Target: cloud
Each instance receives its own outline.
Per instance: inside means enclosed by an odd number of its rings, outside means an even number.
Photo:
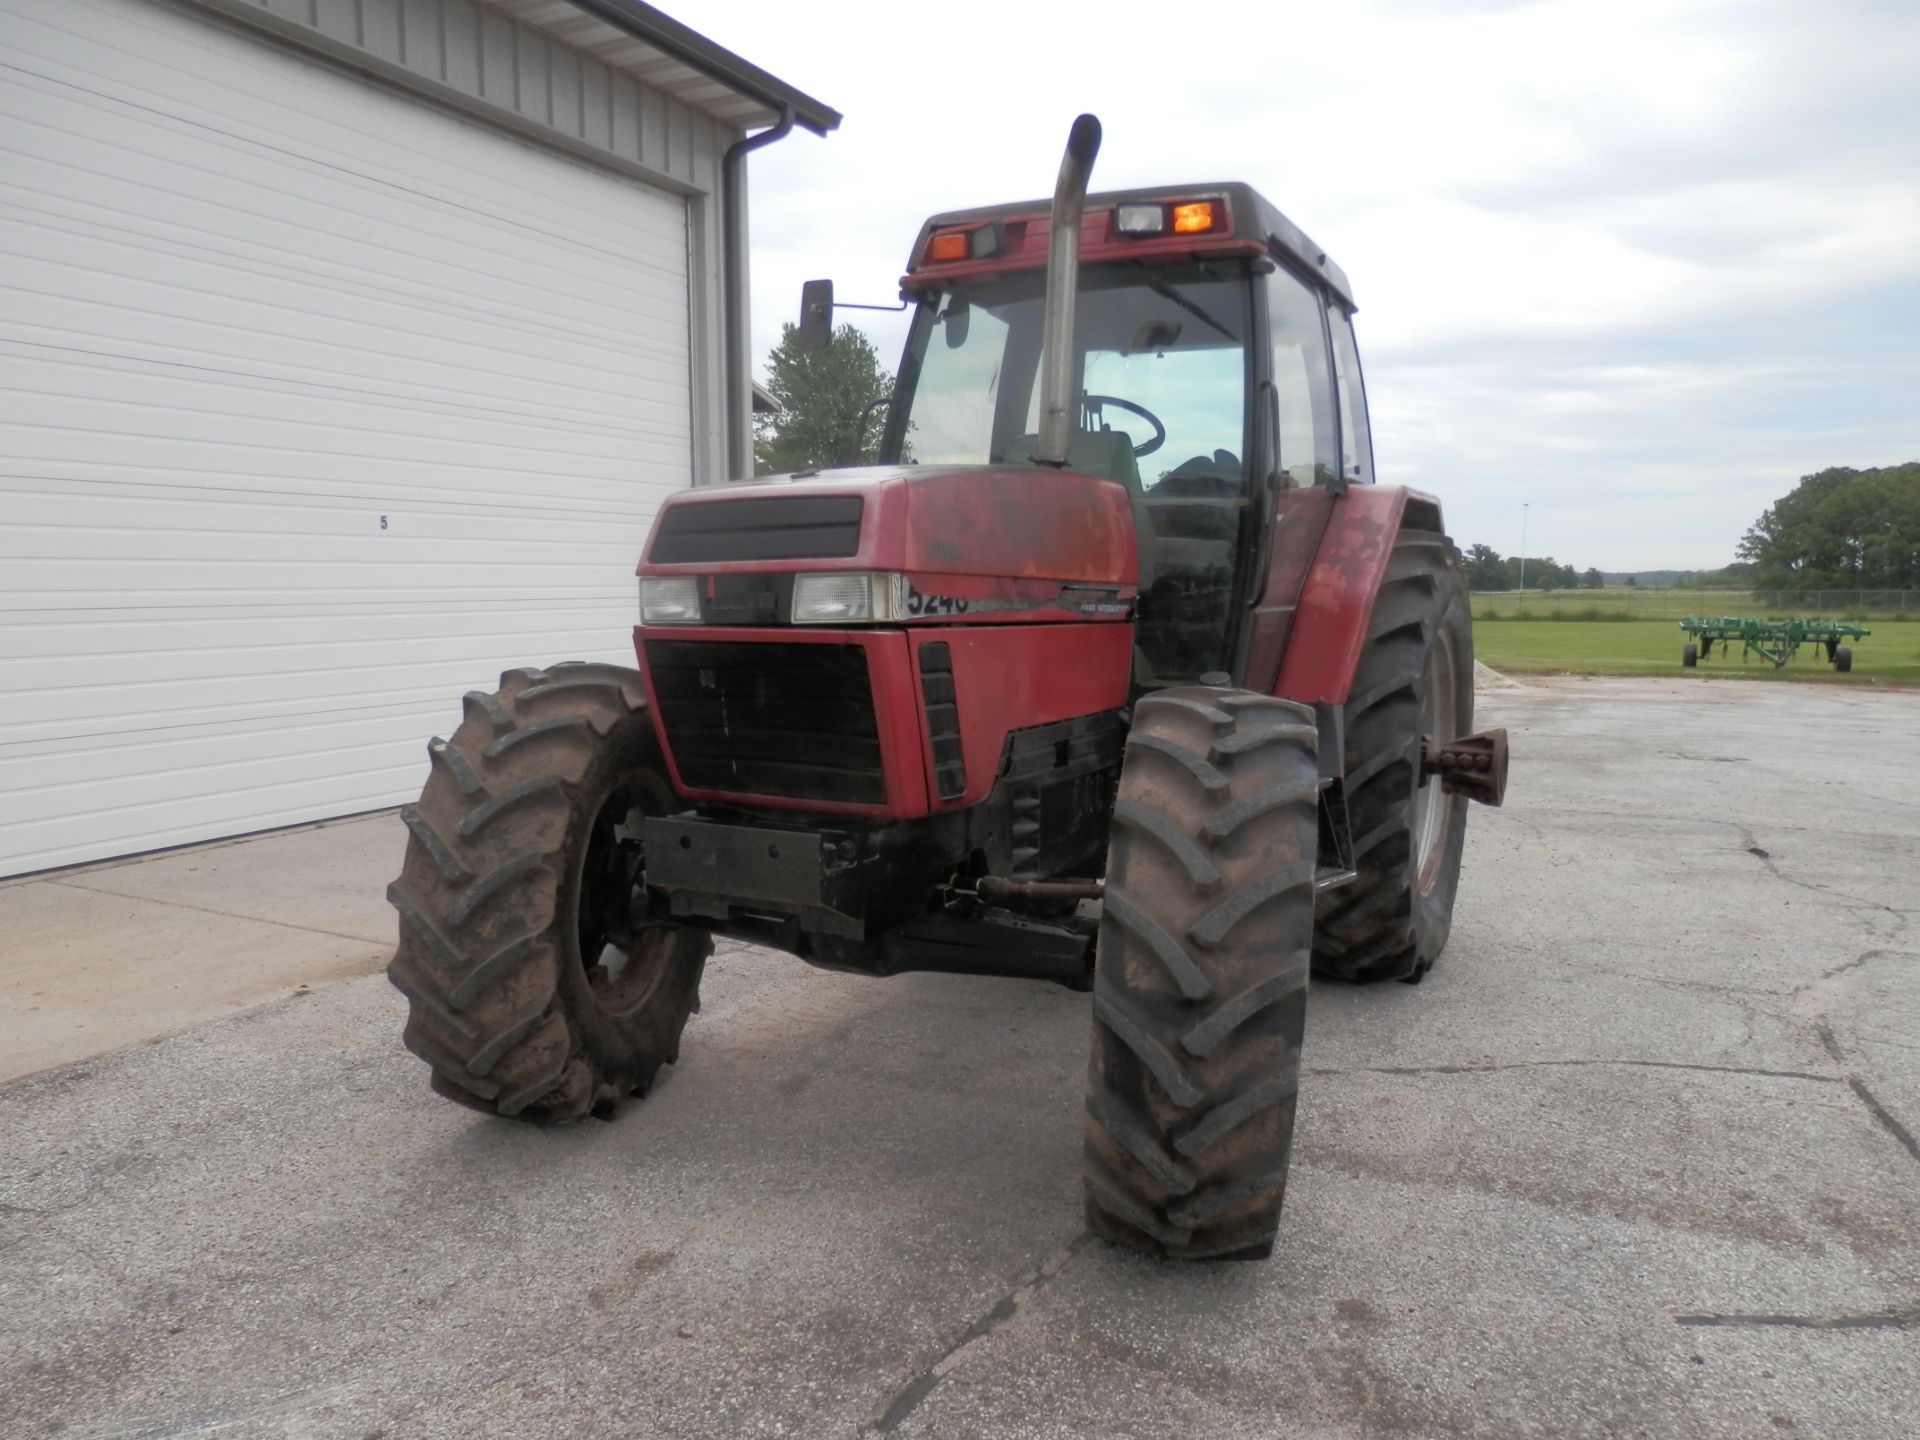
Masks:
[[[831,274],[843,298],[888,302],[919,221],[939,209],[1047,194],[1072,114],[1092,108],[1106,124],[1099,188],[1240,177],[1253,182],[1332,253],[1354,279],[1382,476],[1439,493],[1457,538],[1517,548],[1520,501],[1531,503],[1531,549],[1603,568],[1724,563],[1743,529],[1800,475],[1829,464],[1884,464],[1920,457],[1919,379],[1911,339],[1920,310],[1920,92],[1909,76],[1920,47],[1920,6],[1857,0],[1591,0],[1219,4],[1190,14],[1106,12],[981,0],[963,12],[863,2],[812,10],[751,0],[680,0],[674,15],[847,113],[844,129],[825,140],[797,136],[753,158],[754,346],[763,355],[796,309],[800,280]],[[897,354],[905,326],[895,317],[855,313],[885,355]]]

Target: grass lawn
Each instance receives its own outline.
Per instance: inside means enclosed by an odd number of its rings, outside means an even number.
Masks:
[[[1475,619],[1474,628],[1476,658],[1498,670],[1511,672],[1697,676],[1819,681],[1860,684],[1883,683],[1920,684],[1920,623],[1894,621],[1869,625],[1871,635],[1853,644],[1853,669],[1849,675],[1838,675],[1824,659],[1824,649],[1808,646],[1778,671],[1769,663],[1749,656],[1743,663],[1738,645],[1729,656],[1718,649],[1694,671],[1684,670],[1680,662],[1684,635],[1673,621],[1629,620],[1614,621],[1498,620]]]
[[[1602,590],[1529,591],[1523,596],[1515,592],[1474,592],[1471,598],[1474,615],[1487,619],[1526,618],[1560,618],[1590,620],[1678,620],[1687,616],[1785,618],[1796,615],[1868,622],[1904,616],[1908,621],[1920,618],[1920,591],[1814,591],[1789,598],[1762,599],[1750,591],[1703,591],[1616,587]]]

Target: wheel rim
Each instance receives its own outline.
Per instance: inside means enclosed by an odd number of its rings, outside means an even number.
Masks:
[[[1439,782],[1431,778],[1420,784],[1416,774],[1413,821],[1416,885],[1422,894],[1431,891],[1441,867],[1456,807]],[[1440,744],[1458,737],[1456,662],[1451,635],[1442,627],[1436,633],[1426,661],[1421,708],[1421,733]]]
[[[639,791],[625,786],[610,793],[595,815],[582,861],[578,887],[578,957],[589,992],[600,1011],[615,1017],[629,1016],[647,1003],[667,971],[671,930],[654,924],[629,934],[631,894],[644,875],[638,821],[644,812]]]

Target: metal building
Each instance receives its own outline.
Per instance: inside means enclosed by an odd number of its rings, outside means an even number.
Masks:
[[[838,114],[636,0],[0,0],[0,876],[384,807],[418,791],[426,735],[453,722],[447,698],[529,660],[622,658],[636,603],[632,569],[656,504],[674,488],[750,472],[744,223],[743,136],[834,128]]]

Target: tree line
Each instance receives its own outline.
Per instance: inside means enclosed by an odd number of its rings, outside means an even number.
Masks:
[[[1748,530],[1739,545],[1739,556],[1752,565],[1752,585],[1762,591],[1795,591],[1819,589],[1920,589],[1920,460],[1898,465],[1862,470],[1838,466],[1803,477],[1791,492],[1774,503]]]
[[[1469,589],[1475,591],[1506,591],[1520,588],[1523,577],[1527,589],[1600,589],[1605,584],[1603,574],[1595,567],[1582,571],[1571,565],[1560,564],[1551,557],[1503,556],[1492,547],[1477,543],[1468,549],[1463,558],[1463,566]]]
[[[1661,583],[1680,589],[1745,588],[1774,593],[1820,590],[1920,590],[1920,460],[1865,470],[1837,466],[1801,478],[1793,490],[1767,508],[1738,544],[1738,561],[1716,570],[1679,573]],[[1490,546],[1473,545],[1463,557],[1470,590],[1500,591],[1520,588],[1520,558],[1502,556]],[[1579,571],[1548,558],[1528,557],[1524,565],[1527,589],[1601,588],[1607,580],[1597,568]],[[1627,574],[1625,585],[1635,587],[1636,577]]]

